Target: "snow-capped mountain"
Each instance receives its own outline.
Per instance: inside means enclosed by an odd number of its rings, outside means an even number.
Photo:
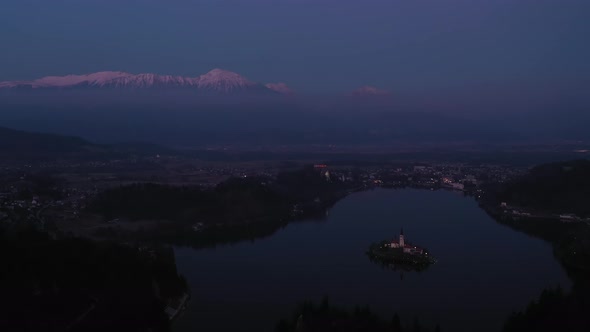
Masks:
[[[161,75],[145,73],[145,74],[130,75],[118,77],[108,81],[104,82],[100,85],[94,84],[90,86],[118,88],[139,88],[162,87],[170,87],[193,86],[194,84],[193,79],[179,76]]]
[[[364,86],[355,90],[350,93],[354,96],[387,96],[391,95],[389,91],[384,90],[371,86]]]
[[[131,74],[120,72],[105,71],[86,75],[49,76],[31,81],[14,81],[0,82],[0,88],[16,88],[21,87],[36,88],[60,88],[76,86],[82,84],[92,86],[102,86],[108,82],[118,78],[130,76]]]
[[[269,83],[265,85],[267,88],[282,94],[288,95],[292,95],[296,92],[284,83],[280,82],[278,83]]]
[[[249,90],[247,89],[265,87],[261,84],[253,82],[243,77],[236,73],[220,69],[214,69],[194,79],[194,85],[201,89],[228,93],[238,91]]]
[[[273,89],[269,88],[262,84],[251,81],[234,72],[220,69],[215,69],[197,77],[187,77],[155,74],[149,73],[135,74],[107,71],[84,75],[51,76],[29,81],[14,81],[0,82],[0,88],[56,89],[79,88],[125,88],[132,89],[155,88],[177,88],[182,87],[208,93],[212,92],[216,93],[257,92],[278,93]]]

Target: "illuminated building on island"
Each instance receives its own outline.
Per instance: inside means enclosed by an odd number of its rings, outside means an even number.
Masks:
[[[405,242],[403,230],[403,227],[400,232],[399,239],[393,239],[389,245],[390,248],[402,248],[404,253],[420,255],[418,254],[424,254],[425,250],[424,249],[410,244]]]

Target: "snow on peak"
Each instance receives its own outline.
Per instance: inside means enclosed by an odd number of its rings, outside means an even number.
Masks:
[[[363,86],[353,91],[352,94],[356,96],[386,96],[390,95],[390,92],[385,90],[379,89],[375,87],[371,86]]]
[[[268,89],[275,91],[282,94],[290,95],[295,93],[296,92],[284,83],[280,82],[278,83],[269,83],[265,85]]]
[[[242,76],[234,72],[227,70],[218,68],[214,68],[205,74],[201,75],[202,76],[214,77],[221,78],[242,78]]]
[[[144,74],[130,75],[116,78],[106,82],[100,86],[116,87],[143,88],[161,86],[192,86],[193,84],[192,79],[179,76],[165,75],[160,75],[149,73],[142,73]]]
[[[289,94],[293,91],[283,83],[271,83],[266,86],[252,81],[234,72],[217,68],[197,77],[187,77],[167,75],[161,75],[149,73],[136,74],[114,71],[106,71],[83,75],[51,76],[29,81],[20,81],[0,82],[0,88],[59,88],[79,87],[100,88],[125,88],[180,87],[186,87],[198,90],[211,91],[226,93],[238,92],[242,91],[275,92]]]
[[[122,72],[107,71],[103,72],[99,72],[91,74],[83,75],[50,76],[45,77],[29,81],[16,81],[0,82],[0,88],[30,87],[31,88],[44,88],[67,87],[85,84],[86,85],[101,85],[109,81],[122,77],[130,76],[131,74]]]
[[[234,72],[216,68],[196,78],[195,81],[196,86],[200,88],[226,92],[230,92],[236,90],[240,90],[256,86],[257,84]]]
[[[131,74],[120,72],[106,71],[85,75],[78,75],[56,76],[50,76],[37,79],[31,82],[32,87],[61,87],[72,86],[81,84],[96,85],[101,85],[111,80],[122,77],[130,76]]]
[[[28,86],[32,88],[60,88],[81,86],[96,87],[116,87],[141,88],[170,85],[171,86],[181,86],[185,85],[190,86],[194,85],[194,79],[168,75],[160,75],[148,73],[138,74],[137,75],[124,72],[106,71],[83,75],[51,76],[29,81],[0,82],[0,88],[6,88]]]
[[[3,81],[5,82],[0,82],[0,88],[13,88],[21,86],[30,86],[32,82],[28,81]]]

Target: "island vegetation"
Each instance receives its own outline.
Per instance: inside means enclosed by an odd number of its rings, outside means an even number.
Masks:
[[[367,254],[370,260],[383,266],[394,270],[411,271],[425,271],[431,264],[435,263],[435,258],[428,254],[427,250],[420,248],[416,251],[412,251],[408,250],[411,246],[404,248],[403,245],[400,247],[392,247],[391,241],[384,240],[383,241],[371,244],[367,252]]]

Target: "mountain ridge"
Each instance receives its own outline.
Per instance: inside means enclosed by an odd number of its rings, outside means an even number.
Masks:
[[[229,94],[241,92],[263,92],[274,94],[291,96],[295,94],[295,90],[283,82],[262,83],[253,81],[235,72],[219,68],[215,68],[205,73],[195,77],[149,73],[134,74],[120,71],[103,71],[87,74],[73,74],[62,76],[47,76],[31,80],[0,81],[0,90],[8,90],[13,89],[30,90],[87,88],[136,89],[159,88],[183,88],[196,91]],[[389,91],[366,85],[358,88],[346,94],[357,97],[383,97],[392,96]]]
[[[279,83],[267,83],[265,86],[270,89],[285,95],[292,95],[296,92],[285,83],[281,82],[277,82]]]
[[[28,81],[8,81],[0,82],[0,89],[28,89],[32,90],[49,89],[92,88],[117,88],[140,89],[161,87],[178,88],[186,88],[206,92],[216,92],[226,94],[241,92],[262,92],[280,94],[290,91],[283,83],[282,89],[275,89],[264,84],[252,81],[232,71],[216,68],[204,74],[194,77],[189,77],[146,73],[134,74],[116,71],[105,71],[80,75],[48,76]]]
[[[171,149],[154,144],[141,142],[139,141],[129,141],[122,143],[101,144],[93,142],[79,136],[36,131],[22,130],[0,126],[0,162],[56,160],[58,159],[67,160],[80,160],[84,159],[101,160],[107,158],[118,158],[130,155],[154,155],[158,153],[176,153]]]
[[[27,131],[23,131],[4,127],[0,127],[0,155],[19,154],[32,154],[36,153],[43,154],[77,153],[84,152],[94,148],[102,148],[103,146],[92,143],[80,137],[56,134]]]

